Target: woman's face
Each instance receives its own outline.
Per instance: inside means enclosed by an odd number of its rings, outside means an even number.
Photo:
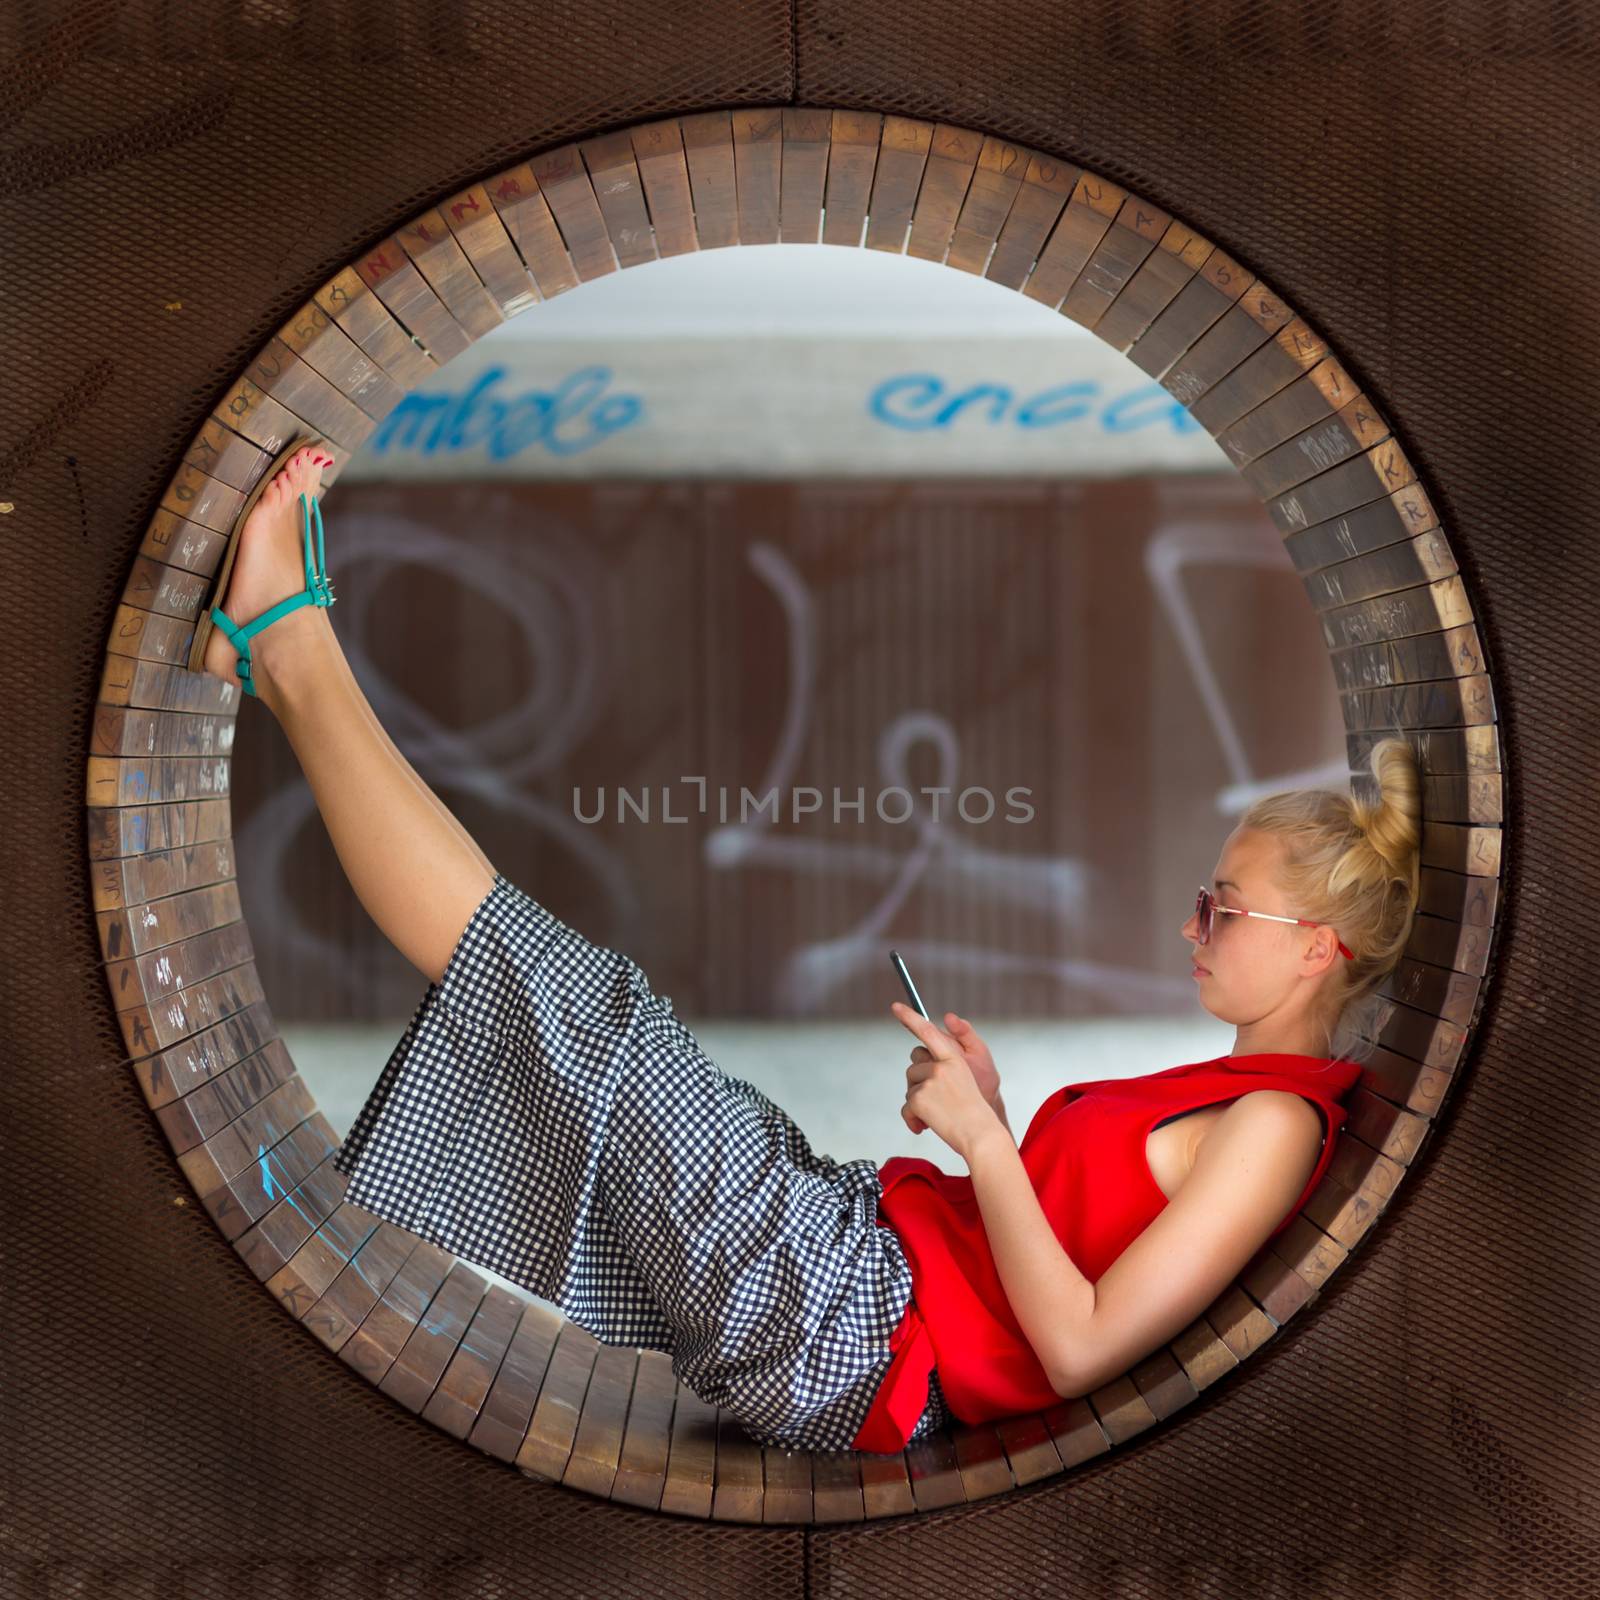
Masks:
[[[1318,979],[1338,957],[1333,930],[1215,912],[1208,943],[1200,945],[1197,914],[1192,910],[1182,929],[1198,971],[1194,978],[1202,1005],[1222,1021],[1244,1028],[1274,1019],[1285,1021],[1303,1012]],[[1275,878],[1283,847],[1277,836],[1239,827],[1226,839],[1210,888],[1219,905],[1286,916],[1299,914],[1284,903]]]

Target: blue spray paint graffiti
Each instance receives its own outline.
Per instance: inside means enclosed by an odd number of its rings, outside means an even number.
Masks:
[[[574,456],[645,420],[645,404],[638,394],[600,394],[614,374],[607,366],[588,366],[575,371],[554,388],[500,398],[486,392],[508,375],[505,366],[487,368],[463,393],[413,391],[381,423],[370,444],[378,456],[409,452],[426,458],[480,448],[493,460],[504,460],[536,444],[554,456]],[[1100,435],[1129,434],[1158,427],[1178,435],[1200,432],[1201,425],[1171,393],[1155,382],[1108,398],[1098,379],[1064,383],[1021,398],[1010,385],[983,382],[955,391],[935,372],[907,372],[883,380],[867,395],[866,411],[875,420],[904,433],[946,430],[969,412],[991,425],[1004,424],[1028,431],[1087,421]]]
[[[506,459],[533,445],[541,445],[551,455],[574,456],[637,422],[645,410],[637,395],[619,394],[599,398],[599,391],[613,377],[610,368],[590,366],[574,372],[552,391],[534,390],[501,400],[484,392],[506,376],[506,367],[486,369],[465,392],[457,394],[417,391],[408,394],[380,425],[370,444],[379,457],[406,450],[425,457],[482,447],[492,460]]]
[[[299,1200],[289,1190],[278,1187],[271,1166],[272,1157],[265,1146],[258,1141],[257,1160],[264,1196],[271,1201],[281,1194],[294,1210],[315,1227],[315,1219],[310,1217]]]
[[[867,413],[876,420],[903,432],[922,432],[949,428],[965,411],[978,410],[989,424],[1005,422],[1022,429],[1054,427],[1088,418],[1096,421],[1101,434],[1126,434],[1161,425],[1178,435],[1200,431],[1201,425],[1171,393],[1155,382],[1108,399],[1102,399],[1103,384],[1094,379],[1059,385],[1019,401],[1013,388],[985,382],[951,393],[937,373],[909,372],[883,380],[868,396]]]

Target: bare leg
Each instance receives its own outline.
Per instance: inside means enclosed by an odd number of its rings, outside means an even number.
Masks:
[[[432,981],[439,981],[469,917],[492,887],[495,869],[462,825],[405,760],[382,727],[349,668],[325,608],[305,605],[276,620],[251,640],[252,676],[257,695],[277,716],[296,752],[343,867],[365,909],[399,951]],[[323,456],[309,447],[289,460],[247,519],[223,608],[237,625],[245,625],[305,584],[298,496],[318,493]],[[217,628],[206,650],[205,670],[236,680],[233,643]]]
[[[491,888],[495,869],[462,825],[393,745],[355,679],[325,609],[306,607],[272,625],[253,641],[259,694],[279,720],[301,764],[342,865],[365,909],[392,943],[430,980],[438,982],[471,914]]]

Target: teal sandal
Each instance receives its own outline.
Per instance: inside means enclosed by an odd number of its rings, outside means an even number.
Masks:
[[[219,605],[212,607],[210,615],[215,625],[221,628],[239,653],[237,669],[244,691],[258,698],[253,682],[249,640],[272,623],[295,609],[308,604],[326,608],[335,604],[334,587],[325,570],[323,524],[320,503],[302,492],[300,497],[306,588],[284,599],[243,627],[236,626]],[[316,558],[313,564],[310,526],[314,517],[316,530]]]

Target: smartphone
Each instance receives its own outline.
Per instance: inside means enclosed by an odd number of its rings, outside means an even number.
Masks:
[[[892,964],[895,968],[904,986],[910,1003],[925,1019],[932,1021],[920,997],[904,961],[896,950],[891,949],[889,953]]]

